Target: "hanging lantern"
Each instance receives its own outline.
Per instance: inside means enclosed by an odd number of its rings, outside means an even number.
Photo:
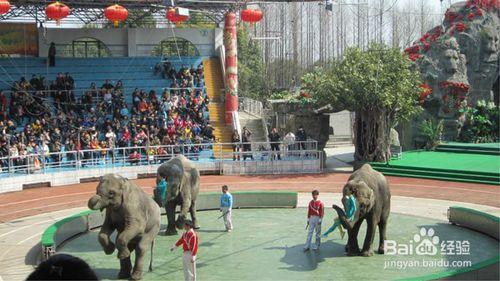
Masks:
[[[254,23],[259,22],[263,17],[263,12],[260,10],[248,9],[244,9],[241,13],[241,20],[245,22]]]
[[[166,14],[166,18],[171,22],[175,24],[183,22],[187,20],[188,20],[189,16],[188,17],[189,11],[190,10],[184,9],[177,9],[170,7],[172,8],[168,8]]]
[[[117,4],[110,6],[105,9],[104,12],[105,17],[109,20],[112,21],[115,27],[118,27],[119,23],[126,20],[128,16],[128,10],[122,6]]]
[[[56,20],[57,25],[61,24],[60,23],[60,20],[66,17],[70,14],[70,8],[66,5],[62,3],[58,2],[53,2],[55,3],[49,4],[46,8],[46,15],[49,20]]]
[[[11,7],[10,2],[7,0],[0,0],[0,15],[6,14],[10,9]]]

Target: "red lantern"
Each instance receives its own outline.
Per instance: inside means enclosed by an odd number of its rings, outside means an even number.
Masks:
[[[0,15],[6,14],[10,9],[11,7],[10,2],[7,0],[0,0]]]
[[[175,24],[178,23],[186,21],[189,17],[184,15],[179,15],[176,10],[177,9],[170,7],[172,8],[168,8],[166,14],[166,18],[171,22]]]
[[[62,3],[58,2],[53,2],[55,3],[49,4],[46,8],[46,15],[49,20],[52,19],[57,21],[55,22],[59,25],[61,19],[62,19],[66,17],[70,14],[70,8],[66,5]]]
[[[104,10],[104,14],[107,19],[113,22],[115,27],[118,27],[119,23],[126,20],[128,16],[128,10],[122,6],[117,4],[105,8],[107,9]]]
[[[241,20],[245,22],[255,23],[258,22],[262,19],[263,15],[262,11],[260,10],[248,9],[246,9],[241,12]]]

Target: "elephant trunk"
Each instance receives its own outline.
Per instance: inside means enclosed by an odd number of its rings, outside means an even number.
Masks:
[[[166,194],[166,201],[169,202],[173,200],[177,197],[180,188],[180,184],[172,183],[173,184],[168,183],[168,186]]]
[[[353,224],[348,220],[345,213],[343,209],[336,205],[333,205],[332,208],[335,209],[338,215],[338,217],[343,227],[347,229],[349,231],[353,228]]]
[[[89,209],[94,210],[102,210],[103,208],[101,198],[102,197],[98,195],[94,195],[89,199],[88,204]]]

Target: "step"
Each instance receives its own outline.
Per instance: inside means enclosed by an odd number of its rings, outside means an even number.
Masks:
[[[475,149],[467,149],[451,147],[440,147],[438,146],[435,150],[435,151],[444,152],[463,153],[468,154],[472,154],[491,155],[500,155],[500,151],[496,150]]]
[[[493,176],[487,176],[476,174],[475,175],[469,174],[465,174],[458,172],[448,172],[428,171],[416,170],[399,168],[389,167],[385,168],[379,167],[374,167],[374,169],[383,173],[391,173],[403,175],[412,175],[418,177],[429,177],[442,178],[459,179],[475,181],[484,182],[496,182],[496,184],[500,184],[500,180],[498,176],[497,177]]]
[[[384,175],[393,176],[403,177],[416,178],[422,178],[439,180],[448,181],[458,182],[475,183],[485,184],[494,185],[499,185],[499,183],[494,181],[483,181],[475,180],[465,179],[450,177],[444,177],[424,176],[414,175],[408,174],[404,174],[389,172],[383,172]]]
[[[499,173],[483,172],[478,171],[462,170],[445,169],[439,168],[416,167],[414,166],[401,166],[396,164],[392,164],[389,161],[389,165],[388,165],[384,163],[375,162],[371,162],[370,165],[375,168],[385,168],[402,169],[414,171],[417,170],[419,171],[432,172],[446,173],[451,174],[455,173],[460,174],[475,175],[479,175],[487,177],[499,177],[500,175]]]

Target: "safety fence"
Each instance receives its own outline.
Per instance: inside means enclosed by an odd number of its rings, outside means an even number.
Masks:
[[[22,155],[12,155],[0,158],[0,192],[19,190],[24,187],[40,183],[45,183],[51,186],[77,183],[87,178],[91,178],[112,172],[124,174],[131,178],[136,178],[143,174],[154,174],[159,165],[180,154],[185,156],[192,161],[202,173],[241,175],[260,174],[321,173],[322,153],[317,148],[317,141],[308,141],[285,145],[281,143],[271,143],[271,149],[267,148],[268,143],[214,143],[149,146],[137,146],[89,150],[69,151]]]

